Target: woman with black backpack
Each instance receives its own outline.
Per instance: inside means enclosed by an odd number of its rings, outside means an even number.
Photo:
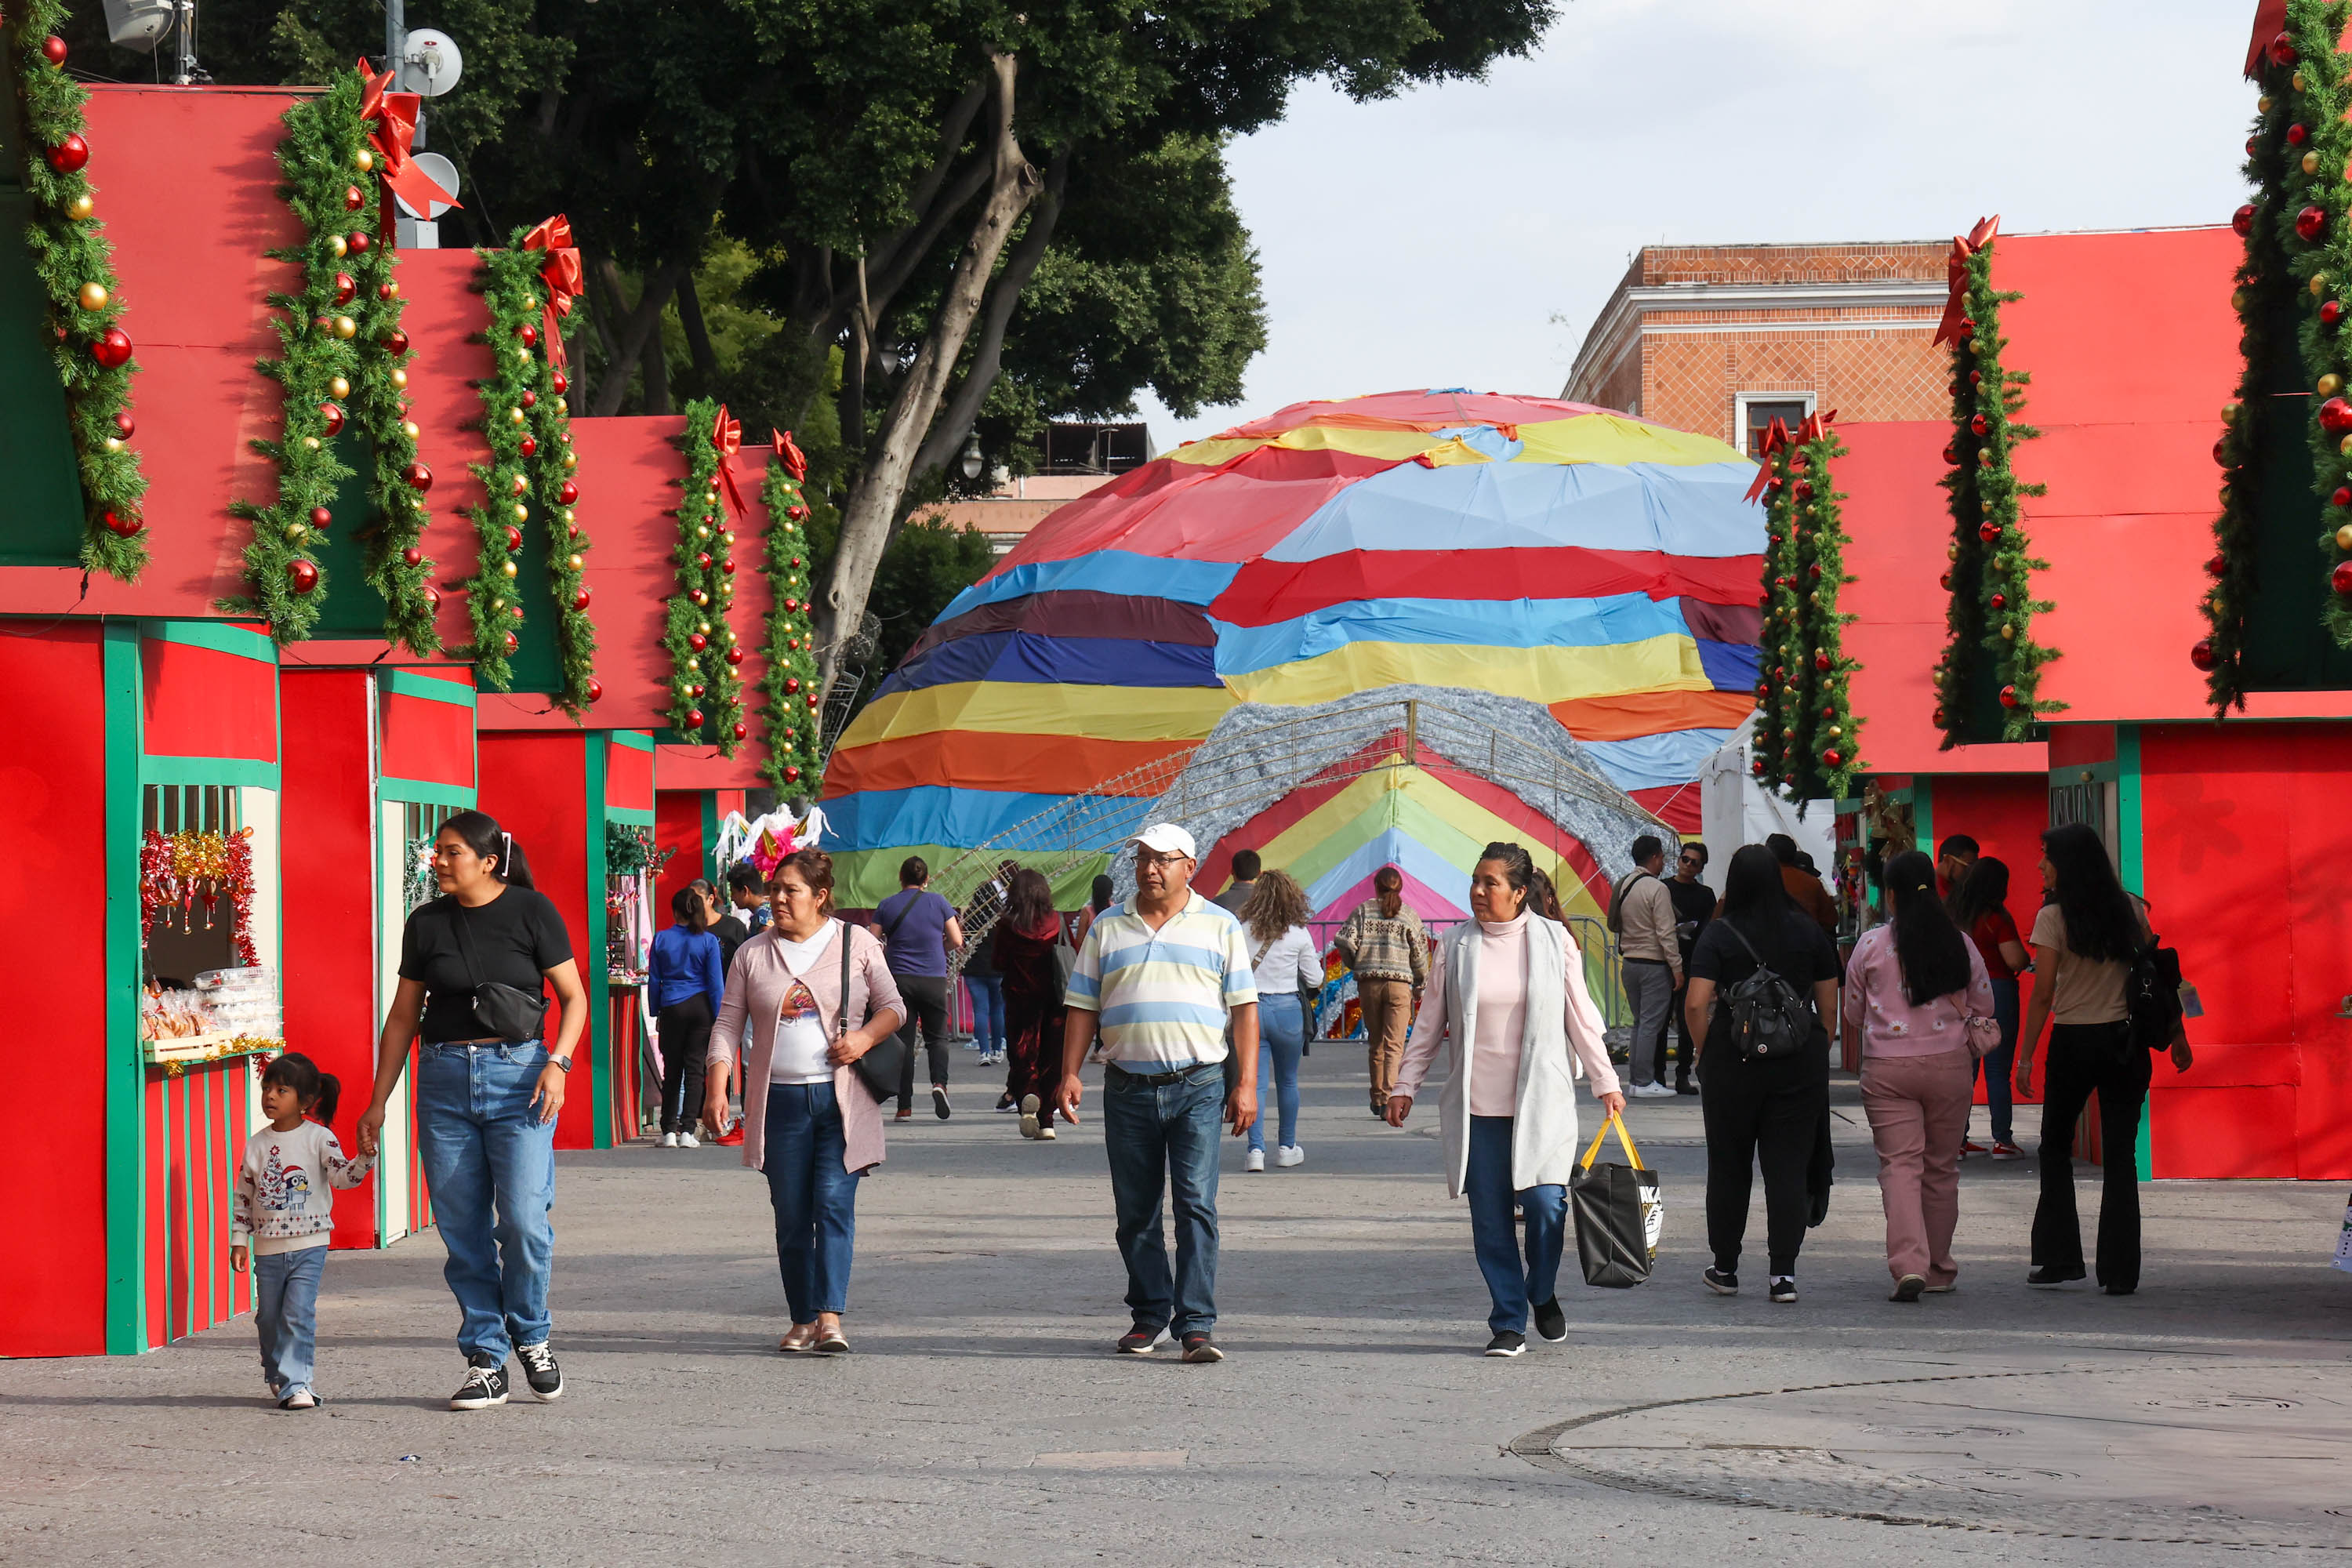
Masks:
[[[2120,883],[2101,838],[2086,825],[2071,824],[2046,830],[2040,866],[2046,899],[2030,931],[2036,981],[2016,1050],[2015,1084],[2020,1096],[2032,1093],[2033,1057],[2045,1022],[2053,1018],[2038,1156],[2040,1196],[2032,1226],[2029,1285],[2053,1286],[2084,1279],[2085,1274],[2072,1170],[2075,1121],[2095,1093],[2099,1102],[2104,1184],[2095,1253],[2096,1281],[2111,1295],[2129,1295],[2137,1289],[2140,1262],[2137,1139],[2141,1112],[2152,1076],[2150,1051],[2168,1042],[2138,1040],[2126,995],[2136,958],[2153,944],[2145,909]],[[2176,1016],[2167,1033],[2176,1070],[2188,1070],[2192,1053]]]
[[[1807,1171],[1827,1102],[1829,1047],[1825,1021],[1837,1013],[1840,963],[1829,933],[1789,900],[1776,855],[1760,845],[1741,847],[1728,862],[1722,913],[1707,926],[1692,952],[1685,1021],[1689,1037],[1701,1040],[1700,1100],[1708,1154],[1706,1208],[1708,1243],[1715,1258],[1703,1281],[1716,1294],[1734,1295],[1755,1166],[1761,1165],[1766,1193],[1770,1301],[1790,1305],[1798,1300],[1794,1273],[1811,1205]]]

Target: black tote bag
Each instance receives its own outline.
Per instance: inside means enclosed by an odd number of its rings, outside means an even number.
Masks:
[[[906,1043],[895,1033],[883,1037],[851,1065],[863,1085],[879,1105],[898,1096],[908,1053]],[[851,993],[851,962],[852,931],[846,921],[840,921],[839,940],[841,953],[840,1000],[835,1037],[836,1043],[845,1037],[851,1026],[848,1021]]]
[[[1612,1116],[1598,1134],[1569,1184],[1569,1199],[1574,1220],[1580,1262],[1588,1286],[1626,1289],[1646,1281],[1652,1273],[1656,1230],[1663,1217],[1658,1175],[1643,1166],[1619,1118]],[[1601,1142],[1613,1127],[1631,1163],[1593,1163]]]

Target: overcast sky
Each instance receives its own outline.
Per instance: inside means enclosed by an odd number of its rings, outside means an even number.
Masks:
[[[1260,252],[1270,334],[1239,405],[1181,423],[1154,403],[1143,411],[1160,449],[1304,399],[1428,385],[1556,395],[1583,334],[1641,245],[1941,239],[1991,211],[2013,232],[2223,222],[2245,195],[2239,170],[2255,92],[2240,76],[2254,0],[1972,0],[1969,7],[1903,0],[1565,0],[1539,53],[1496,66],[1490,78],[1361,106],[1318,86],[1296,95],[1286,121],[1230,150],[1237,200]]]

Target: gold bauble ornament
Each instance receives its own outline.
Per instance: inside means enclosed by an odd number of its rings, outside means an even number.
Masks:
[[[404,368],[395,367],[389,374],[390,383],[395,390],[404,390],[408,384],[408,375]]]
[[[576,515],[572,508],[563,508],[561,518],[567,527],[571,526],[576,521]]]
[[[708,540],[709,536],[709,530],[706,527],[698,525],[696,531],[698,540]]]
[[[2224,405],[2221,410],[2221,416],[2225,422],[2234,422],[2239,416],[2242,411],[2242,405],[2234,401]]]
[[[711,625],[706,621],[698,623],[698,632],[707,637],[712,630]]]
[[[2004,624],[2000,629],[2003,639],[2013,640],[2016,635],[2015,628],[2012,625]]]
[[[350,395],[350,383],[341,375],[331,378],[327,386],[331,396],[339,400],[346,398]]]
[[[2303,72],[2298,68],[2291,75],[2291,84],[2294,90],[2300,92],[2305,90],[2305,79]]]
[[[285,531],[287,539],[291,542],[299,545],[306,538],[309,531],[308,526],[299,521],[288,525]]]
[[[338,338],[348,340],[356,336],[357,325],[354,320],[348,316],[338,316],[333,320],[332,330]]]
[[[572,553],[568,558],[567,563],[570,569],[576,572],[582,570],[584,564],[583,556],[578,553]]]
[[[414,420],[404,420],[401,426],[402,432],[408,438],[412,440],[417,439],[421,433],[420,427]]]
[[[2352,435],[2347,435],[2339,443],[2339,453],[2348,458],[2352,458]]]
[[[70,216],[77,220],[88,220],[94,212],[94,200],[88,193],[81,193],[72,198],[66,209]]]
[[[512,424],[520,425],[526,422],[526,414],[520,406],[510,407],[509,414],[509,420]]]
[[[306,451],[315,452],[320,449],[320,444],[318,438],[314,437],[306,437],[303,443]]]
[[[576,468],[577,463],[576,454],[568,451],[563,455],[562,467],[568,471]]]
[[[517,521],[528,521],[530,515],[527,506],[523,503],[518,502],[513,505],[512,510]]]
[[[1828,727],[1827,731],[1828,735],[1833,738],[1841,737],[1843,732],[1842,727],[1833,724]]]
[[[2315,386],[2318,396],[2326,397],[2334,395],[2342,386],[2342,377],[2333,373],[2321,375]]]
[[[2309,281],[2309,291],[2315,298],[2323,295],[2327,289],[2327,279],[2325,273],[2314,273]]]
[[[2248,297],[2243,290],[2233,290],[2231,299],[2232,310],[2242,313],[2246,308]]]
[[[333,258],[340,259],[346,256],[348,249],[347,242],[341,235],[331,235],[327,242],[327,249]]]
[[[2315,152],[2306,152],[2299,162],[2303,173],[2307,175],[2315,174],[2319,163],[2318,154]]]
[[[354,164],[362,173],[372,172],[375,164],[374,155],[369,148],[362,146],[355,154]]]
[[[513,561],[509,560],[502,563],[501,570],[503,575],[511,579],[517,575],[518,569],[516,564]]]
[[[1959,552],[1957,541],[1948,543],[1948,560],[1956,562]]]
[[[2335,536],[2336,542],[2339,550],[2352,551],[2352,524],[2346,524],[2337,530]]]
[[[2257,104],[2258,111],[2267,113],[2271,110],[2273,101],[2266,94],[2258,98]]]
[[[118,453],[124,449],[126,443],[119,437],[110,437],[105,438],[103,445],[106,450],[110,453]]]
[[[569,408],[568,397],[559,396],[555,401],[554,406],[558,413],[568,416]]]
[[[110,298],[108,289],[94,280],[82,285],[78,292],[78,303],[82,310],[93,311],[102,309]]]

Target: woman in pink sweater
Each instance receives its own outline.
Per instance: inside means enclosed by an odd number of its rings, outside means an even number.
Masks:
[[[1890,1300],[1905,1303],[1954,1289],[1958,1271],[1950,1248],[1957,1222],[1958,1175],[1978,1055],[1999,1037],[1992,985],[1984,962],[1937,897],[1934,863],[1924,852],[1898,854],[1886,867],[1885,880],[1893,919],[1862,936],[1851,955],[1843,1000],[1843,1027],[1862,1039],[1862,1091],[1880,1164],[1888,1266],[1896,1281]]]

